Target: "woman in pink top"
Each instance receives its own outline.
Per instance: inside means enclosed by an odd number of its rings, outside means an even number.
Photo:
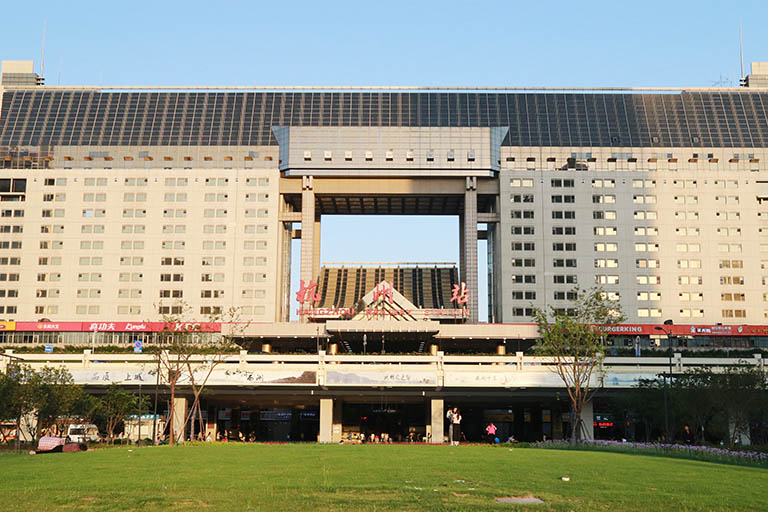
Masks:
[[[497,429],[493,422],[490,422],[488,426],[485,428],[487,436],[488,441],[490,444],[494,444],[494,441]]]

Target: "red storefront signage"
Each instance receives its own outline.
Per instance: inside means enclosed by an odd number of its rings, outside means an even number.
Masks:
[[[598,329],[609,335],[661,335],[668,334],[676,336],[768,336],[768,325],[705,325],[677,324],[671,325],[649,324],[620,324],[622,325],[599,326]]]
[[[16,322],[16,331],[54,332],[180,332],[221,332],[221,323],[207,322],[172,322],[168,323],[162,322]]]

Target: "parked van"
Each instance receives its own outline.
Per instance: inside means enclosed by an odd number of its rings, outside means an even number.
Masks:
[[[80,443],[85,442],[101,442],[102,439],[99,433],[98,428],[95,424],[72,424],[68,426],[67,437],[71,442],[76,442]]]

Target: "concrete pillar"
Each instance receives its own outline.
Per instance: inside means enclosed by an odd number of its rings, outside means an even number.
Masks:
[[[291,310],[291,295],[290,291],[291,285],[292,245],[293,237],[293,223],[287,222],[282,224],[281,236],[280,241],[282,251],[280,265],[280,293],[277,298],[278,306],[276,309],[277,317],[277,321],[289,322]]]
[[[478,246],[477,223],[477,177],[467,177],[464,201],[463,236],[464,257],[461,269],[462,281],[466,283],[469,296],[469,300],[467,304],[468,312],[468,323],[477,323],[478,319]]]
[[[319,428],[318,443],[332,443],[333,419],[333,399],[329,398],[320,398],[320,411]]]
[[[432,356],[436,356],[438,355],[439,347],[437,344],[430,344],[429,349],[431,357]]]
[[[427,430],[432,432],[430,442],[433,444],[442,444],[444,441],[444,424],[445,420],[444,399],[430,399],[430,423]]]
[[[340,443],[342,438],[342,408],[343,402],[340,400],[334,400],[333,407],[333,415],[332,434],[331,439],[333,443]]]
[[[300,279],[308,283],[316,278],[316,276],[313,268],[315,256],[315,196],[312,176],[302,176],[301,241]]]
[[[593,402],[589,401],[584,404],[582,411],[581,417],[586,433],[586,439],[590,440],[594,439],[594,419]]]
[[[313,275],[316,279],[319,277],[320,267],[321,245],[321,219],[319,215],[317,215],[314,222],[314,235],[313,233],[314,241],[313,264]]]
[[[263,343],[261,347],[261,352],[266,353],[271,353],[272,351],[272,349],[271,344],[267,343]]]
[[[504,344],[498,344],[497,347],[497,355],[505,355],[506,353],[506,345]]]
[[[180,398],[176,397],[173,401],[173,416],[171,420],[173,425],[173,429],[176,437],[176,443],[184,439],[184,422],[187,411],[187,398]]]

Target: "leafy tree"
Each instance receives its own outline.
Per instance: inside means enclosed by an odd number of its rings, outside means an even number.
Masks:
[[[584,290],[577,287],[573,291],[573,298],[568,306],[562,309],[551,306],[547,309],[534,307],[534,319],[538,326],[539,338],[535,349],[539,355],[552,357],[554,363],[553,370],[563,382],[568,392],[573,416],[571,439],[575,443],[586,433],[581,415],[584,407],[599,387],[594,387],[593,375],[603,360],[603,337],[599,327],[614,324],[621,323],[624,319],[619,303],[611,299],[599,288]]]
[[[237,308],[232,308],[225,313],[215,313],[207,316],[204,322],[227,324],[229,333],[222,333],[217,342],[208,341],[205,345],[205,356],[201,355],[201,333],[199,320],[194,320],[194,311],[185,301],[178,301],[172,309],[181,313],[162,316],[163,322],[168,326],[164,334],[163,352],[158,355],[158,366],[161,370],[161,379],[169,388],[170,400],[168,421],[166,426],[169,430],[169,444],[173,445],[181,439],[188,423],[192,423],[192,435],[194,439],[195,421],[199,422],[200,432],[204,427],[200,399],[209,378],[217,366],[225,361],[226,356],[231,352],[233,345],[232,336],[246,328],[247,324],[240,322]],[[176,432],[173,419],[175,415],[175,400],[178,389],[181,385],[190,387],[193,395],[193,402],[184,415],[183,432]]]
[[[127,416],[136,412],[139,404],[138,397],[124,390],[118,385],[114,383],[108,387],[106,394],[100,400],[101,411],[105,418],[106,431],[109,442],[113,444],[115,430],[123,422]]]
[[[766,372],[758,367],[750,365],[741,365],[726,368],[722,373],[713,375],[712,395],[714,399],[721,430],[728,433],[727,437],[729,445],[732,449],[741,434],[749,434],[751,425],[759,422],[765,417],[766,399],[768,395]]]
[[[43,425],[52,426],[57,433],[64,433],[68,424],[77,416],[76,406],[83,394],[82,387],[75,384],[70,373],[66,368],[56,367],[44,367],[37,372],[39,379],[39,393],[37,433],[39,438]]]
[[[703,435],[715,412],[715,407],[712,394],[716,376],[710,368],[704,367],[687,371],[671,380],[669,391],[669,404],[670,442],[675,440],[675,432],[681,433],[685,425],[689,426],[697,442],[703,442]]]

